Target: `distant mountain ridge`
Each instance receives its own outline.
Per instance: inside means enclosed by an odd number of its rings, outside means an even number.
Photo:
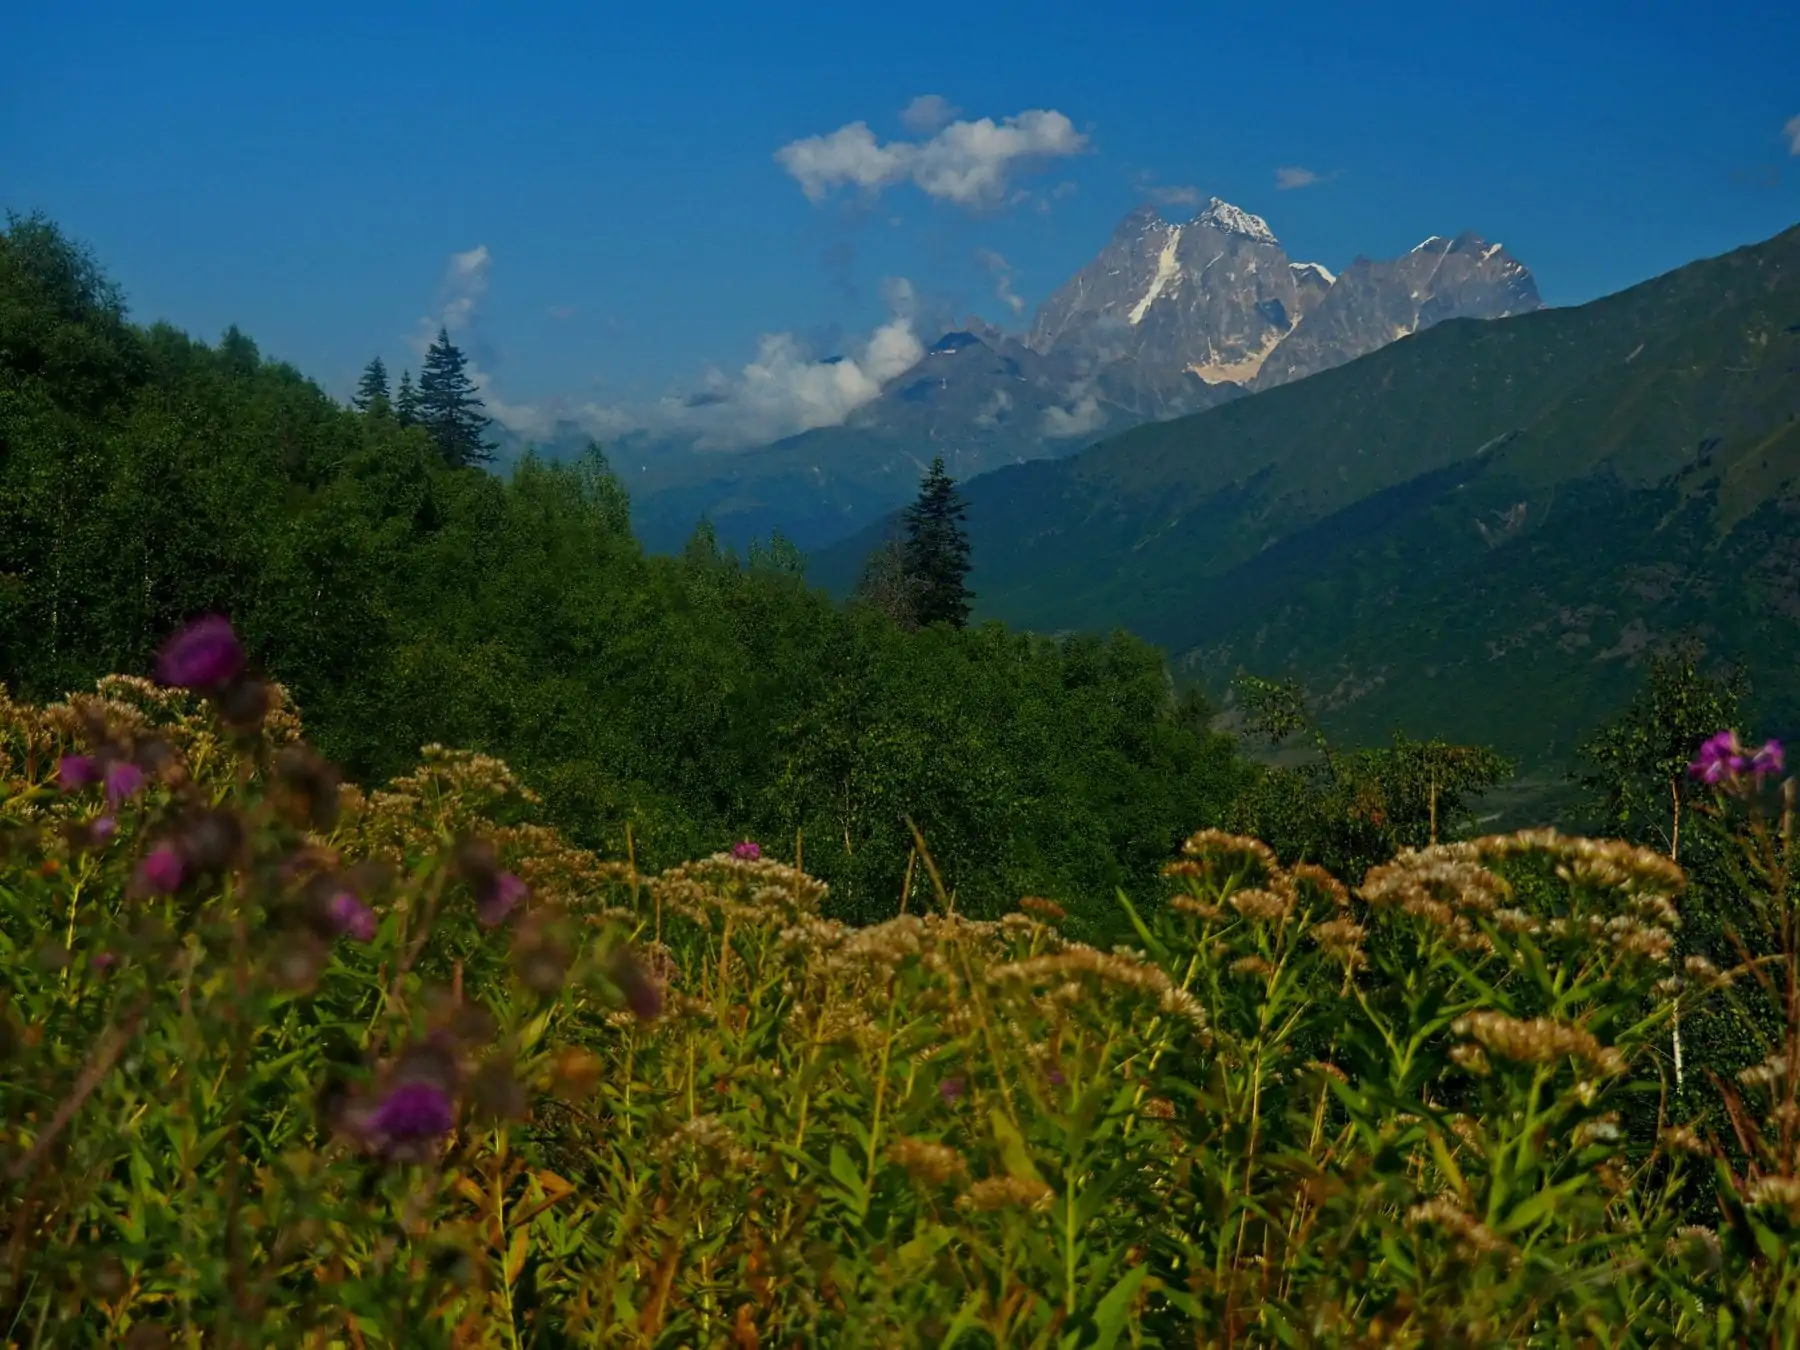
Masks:
[[[1317,375],[1181,419],[1133,429],[1070,458],[1004,469],[966,484],[978,614],[1045,632],[1126,628],[1166,648],[1179,670],[1224,698],[1237,671],[1300,678],[1339,733],[1379,740],[1393,727],[1498,744],[1550,783],[1568,767],[1574,744],[1628,694],[1642,655],[1677,635],[1699,636],[1721,656],[1746,660],[1769,729],[1785,736],[1800,719],[1800,268],[1800,226],[1766,242],[1698,263],[1580,307],[1532,312],[1490,323],[1448,321]],[[892,521],[814,556],[811,574],[842,592]],[[1422,268],[1429,252],[1501,286],[1469,240],[1438,241],[1403,267]]]
[[[1501,248],[1469,232],[1447,241],[1434,236],[1401,259],[1379,263],[1360,258],[1340,277],[1319,263],[1291,260],[1265,219],[1213,197],[1188,220],[1172,224],[1150,205],[1127,214],[1100,252],[1041,305],[1023,335],[1008,335],[975,320],[937,338],[920,360],[844,421],[747,451],[700,453],[660,444],[620,465],[635,495],[634,526],[648,547],[678,549],[702,516],[711,519],[722,541],[740,545],[778,529],[806,549],[844,538],[909,498],[931,457],[942,455],[952,475],[966,479],[1010,463],[1060,457],[1136,425],[1191,414],[1340,364],[1450,318],[1497,318],[1542,307],[1530,272]]]

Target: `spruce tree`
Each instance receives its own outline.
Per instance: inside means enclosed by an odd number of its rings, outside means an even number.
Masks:
[[[447,464],[457,468],[488,462],[493,458],[492,447],[483,436],[490,423],[483,410],[484,406],[466,369],[466,356],[449,340],[447,329],[443,329],[427,351],[418,386],[420,420]]]
[[[921,627],[942,621],[960,629],[966,625],[974,595],[965,584],[970,567],[970,544],[962,524],[967,506],[947,472],[941,457],[936,457],[922,482],[918,498],[905,512],[906,537],[904,547],[905,572],[914,582],[914,614]]]
[[[403,370],[402,376],[395,398],[395,412],[397,421],[404,426],[418,425],[420,418],[420,401],[409,370]]]
[[[363,413],[386,414],[390,409],[390,394],[387,370],[381,358],[378,354],[366,366],[360,379],[357,392],[350,402],[356,410]]]

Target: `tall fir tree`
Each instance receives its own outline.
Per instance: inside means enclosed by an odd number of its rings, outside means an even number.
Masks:
[[[395,398],[395,412],[397,421],[404,426],[418,425],[420,418],[420,400],[409,370],[403,370],[402,375]]]
[[[359,412],[383,415],[390,411],[391,406],[388,373],[382,358],[377,354],[366,366],[360,379],[356,395],[352,399],[352,404]]]
[[[970,569],[970,544],[962,523],[966,514],[966,504],[946,470],[941,457],[936,457],[922,481],[919,496],[905,513],[906,536],[904,546],[905,573],[914,582],[914,617],[922,627],[943,621],[958,629],[966,625],[974,596],[965,583]]]
[[[493,457],[492,446],[484,437],[490,422],[472,379],[467,374],[465,355],[449,339],[446,328],[441,328],[438,336],[426,353],[418,385],[420,419],[447,464],[457,468],[489,462]]]

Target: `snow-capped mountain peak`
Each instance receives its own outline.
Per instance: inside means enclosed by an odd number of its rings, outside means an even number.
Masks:
[[[1207,389],[1228,383],[1242,389],[1263,389],[1330,368],[1451,317],[1499,317],[1540,306],[1529,271],[1470,231],[1451,239],[1434,235],[1398,259],[1383,263],[1360,258],[1340,276],[1318,263],[1290,261],[1264,220],[1214,196],[1187,224],[1169,224],[1153,208],[1141,207],[1125,218],[1104,250],[1040,305],[1024,344],[1032,351],[1094,374],[1098,389],[1136,417],[1167,416],[1215,397]]]
[[[1278,241],[1264,219],[1213,196],[1195,217],[1193,223],[1244,236],[1258,243],[1277,245]]]

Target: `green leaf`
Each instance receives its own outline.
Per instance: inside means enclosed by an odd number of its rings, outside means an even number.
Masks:
[[[1116,897],[1148,953],[1159,963],[1165,963],[1169,957],[1169,951],[1166,945],[1151,932],[1122,888],[1116,888]]]
[[[1030,1156],[1025,1140],[1012,1121],[999,1106],[990,1107],[990,1119],[994,1135],[1000,1149],[1002,1161],[1008,1173],[1016,1178],[1035,1181],[1041,1184],[1047,1184]]]
[[[832,1176],[849,1194],[850,1201],[860,1211],[867,1207],[867,1195],[862,1174],[851,1159],[848,1153],[841,1145],[833,1144],[830,1151],[829,1169]]]
[[[1099,1303],[1094,1314],[1097,1336],[1093,1344],[1093,1350],[1111,1350],[1124,1330],[1133,1298],[1149,1274],[1149,1265],[1140,1264],[1127,1271]]]

